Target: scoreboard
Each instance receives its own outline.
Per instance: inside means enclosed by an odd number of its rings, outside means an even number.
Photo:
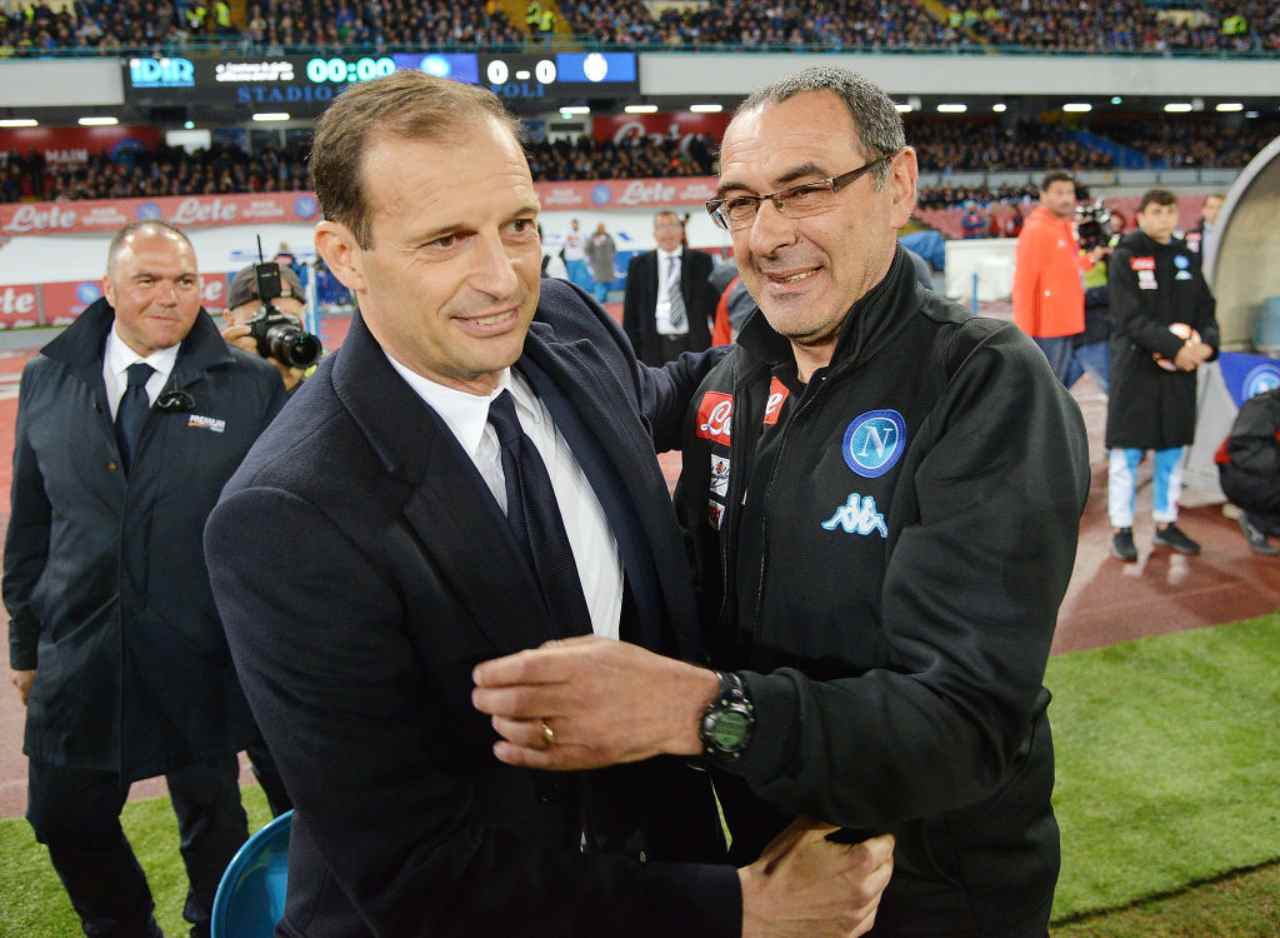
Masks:
[[[127,103],[142,108],[183,108],[206,119],[246,119],[256,111],[284,111],[295,117],[316,117],[346,88],[406,69],[419,70],[438,77],[489,87],[514,111],[549,110],[595,98],[626,98],[639,94],[636,55],[629,52],[517,53],[513,54],[424,52],[361,56],[268,56],[249,58],[202,57],[132,58],[123,63]]]

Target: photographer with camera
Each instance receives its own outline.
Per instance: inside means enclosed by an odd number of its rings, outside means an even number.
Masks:
[[[304,379],[308,370],[317,363],[322,353],[320,338],[306,332],[301,326],[306,306],[305,293],[300,280],[291,268],[271,262],[246,266],[235,275],[230,288],[222,338],[243,350],[267,359],[279,370],[287,392],[292,392]]]
[[[1109,373],[1110,307],[1107,259],[1119,238],[1114,232],[1111,213],[1101,199],[1090,201],[1087,188],[1077,187],[1077,195],[1080,202],[1076,211],[1076,233],[1081,255],[1087,257],[1092,252],[1100,252],[1101,263],[1095,263],[1083,274],[1085,330],[1073,337],[1073,357],[1065,381],[1066,387],[1071,388],[1087,370],[1092,375],[1104,394],[1109,393]]]

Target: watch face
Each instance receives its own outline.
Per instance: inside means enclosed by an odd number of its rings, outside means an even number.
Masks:
[[[741,747],[748,734],[749,726],[749,719],[744,713],[734,710],[723,710],[718,715],[709,735],[716,746],[721,750],[731,752]]]

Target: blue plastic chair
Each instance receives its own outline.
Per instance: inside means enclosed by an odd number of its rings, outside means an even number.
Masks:
[[[274,819],[251,837],[238,851],[222,876],[214,899],[211,924],[211,938],[272,938],[276,925],[283,915],[287,889],[288,851],[293,811],[289,811]]]

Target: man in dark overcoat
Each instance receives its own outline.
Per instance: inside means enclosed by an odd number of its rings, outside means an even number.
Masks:
[[[181,230],[149,221],[121,229],[110,245],[104,295],[26,366],[22,377],[16,431],[10,520],[5,545],[3,598],[10,615],[10,664],[27,711],[24,750],[29,757],[28,819],[49,854],[88,936],[158,936],[148,884],[118,821],[132,781],[164,774],[177,815],[189,887],[184,913],[194,936],[206,935],[219,876],[248,834],[239,792],[237,754],[256,737],[211,595],[202,548],[203,525],[223,486],[286,399],[279,375],[269,363],[227,345],[200,303],[200,279],[193,247]]]

